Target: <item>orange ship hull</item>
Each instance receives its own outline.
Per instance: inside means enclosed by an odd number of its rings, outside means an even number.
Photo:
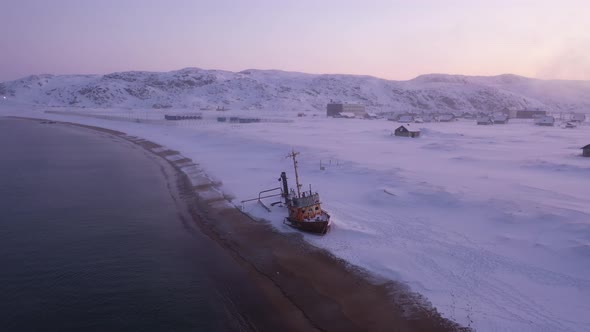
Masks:
[[[284,223],[292,227],[302,231],[316,234],[325,235],[329,231],[331,223],[330,222],[330,217],[328,213],[321,211],[324,216],[323,220],[318,219],[317,221],[300,221],[286,216]]]

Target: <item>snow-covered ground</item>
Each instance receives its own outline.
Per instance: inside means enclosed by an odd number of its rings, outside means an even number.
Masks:
[[[248,111],[273,110],[278,113],[286,111],[304,112],[323,111],[330,99],[363,104],[370,112],[446,112],[461,113],[465,111],[487,113],[502,110],[506,107],[520,109],[541,109],[557,113],[586,112],[590,109],[590,81],[539,80],[509,74],[489,77],[436,74],[423,75],[409,81],[391,81],[368,76],[346,75],[320,75],[272,70],[247,70],[239,72],[187,68],[169,72],[123,72],[104,75],[35,75],[8,82],[0,82],[0,97],[41,106],[124,108],[142,108],[159,109],[171,107],[198,109],[214,109],[218,107],[235,110]]]
[[[240,124],[215,122],[216,111],[199,121],[139,123],[46,113],[39,109],[5,106],[0,109],[0,115],[16,115],[48,118],[107,127],[151,140],[176,150],[197,162],[212,176],[223,182],[223,191],[235,197],[234,203],[239,207],[241,200],[256,197],[260,190],[277,187],[280,172],[284,170],[293,181],[292,163],[286,156],[292,147],[300,152],[300,175],[305,189],[310,182],[321,195],[324,207],[334,218],[333,228],[327,236],[304,235],[308,241],[376,274],[407,283],[413,290],[422,294],[448,318],[483,331],[590,331],[590,311],[590,158],[582,158],[580,147],[590,143],[590,126],[584,125],[574,129],[535,126],[530,122],[514,122],[506,125],[476,126],[474,121],[414,124],[422,129],[422,137],[415,139],[390,136],[399,124],[382,120],[328,119],[322,116],[297,118],[291,112],[283,115],[293,122]],[[253,216],[270,220],[280,231],[294,231],[281,223],[281,211],[268,212],[256,204],[246,203],[243,208]],[[113,116],[132,117],[130,112],[109,111]],[[320,160],[325,169],[320,171]]]

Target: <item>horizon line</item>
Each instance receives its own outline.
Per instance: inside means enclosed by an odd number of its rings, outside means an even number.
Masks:
[[[367,77],[381,80],[399,82],[408,82],[426,76],[433,76],[437,75],[442,76],[476,78],[489,78],[506,76],[510,76],[532,80],[549,81],[582,82],[588,82],[590,80],[578,79],[543,78],[532,77],[528,76],[511,73],[505,73],[490,75],[481,75],[455,74],[436,72],[421,74],[409,79],[390,79],[373,75],[367,74],[328,73],[315,73],[291,70],[277,69],[268,69],[248,68],[236,71],[224,69],[207,69],[200,67],[190,66],[178,69],[166,70],[134,70],[136,69],[118,71],[114,71],[106,73],[86,73],[64,74],[42,73],[26,75],[15,79],[2,80],[0,83],[14,82],[36,76],[103,76],[120,73],[153,73],[151,74],[177,72],[185,70],[196,70],[226,72],[235,74],[248,71],[271,72],[277,72],[308,75],[313,76],[344,76]]]

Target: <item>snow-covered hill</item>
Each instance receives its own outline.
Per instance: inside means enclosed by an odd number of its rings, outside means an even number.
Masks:
[[[590,81],[553,81],[532,79],[513,75],[485,77],[434,74],[421,76],[409,81],[391,81],[368,76],[340,75],[318,75],[270,70],[247,70],[239,72],[187,68],[181,70],[161,73],[151,72],[124,72],[105,75],[36,75],[13,81],[0,83],[0,94],[18,102],[52,106],[147,108],[173,107],[194,109],[223,107],[238,110],[263,110],[322,111],[331,99],[366,105],[368,110],[378,112],[403,112],[496,111],[506,107],[529,108],[540,108],[552,111],[590,111]]]

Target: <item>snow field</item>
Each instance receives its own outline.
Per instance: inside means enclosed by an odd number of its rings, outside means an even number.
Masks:
[[[310,182],[320,193],[324,207],[333,217],[333,228],[327,236],[304,235],[308,241],[380,276],[405,282],[413,290],[424,295],[444,316],[483,331],[585,331],[590,329],[590,215],[590,158],[580,158],[580,147],[590,143],[590,125],[567,130],[557,127],[537,127],[527,122],[477,127],[474,121],[414,124],[422,128],[422,137],[415,139],[390,136],[399,124],[382,120],[370,121],[312,117],[298,118],[292,123],[261,123],[237,125],[209,122],[193,122],[178,127],[51,114],[22,110],[17,114],[84,123],[121,131],[156,142],[192,159],[214,181],[222,181],[222,191],[235,197],[233,203],[239,207],[241,200],[257,197],[259,191],[279,186],[278,178],[281,171],[287,171],[290,182],[294,181],[291,161],[285,157],[292,147],[301,152],[299,162],[301,179],[305,190]],[[256,203],[246,203],[243,208],[254,217],[271,221],[278,230],[289,232],[294,231],[282,224],[283,211],[276,207],[270,214]],[[325,169],[320,171],[320,159]]]

